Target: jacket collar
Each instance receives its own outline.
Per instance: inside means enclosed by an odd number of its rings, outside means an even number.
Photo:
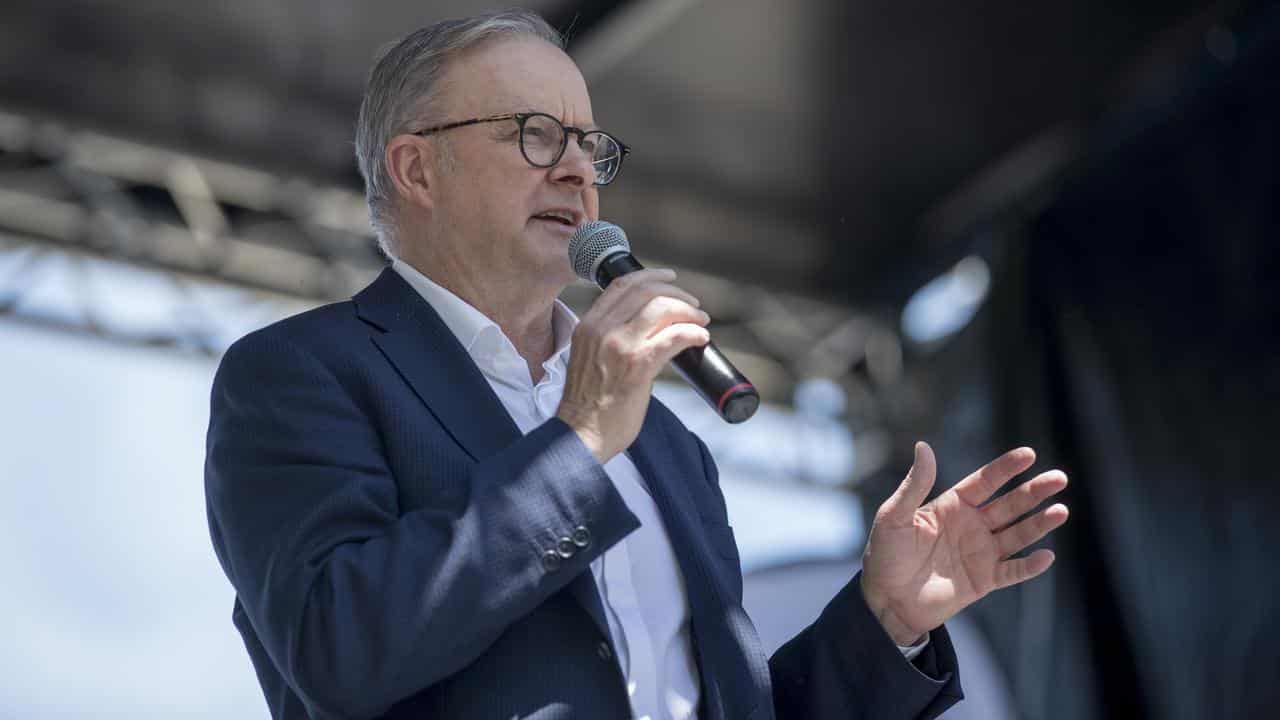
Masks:
[[[531,382],[526,363],[499,325],[476,308],[448,289],[437,283],[415,267],[399,259],[394,259],[390,267],[427,302],[457,339],[482,372],[490,379],[505,384],[526,387]],[[562,378],[567,367],[570,339],[579,320],[563,301],[555,300],[552,310],[552,325],[556,350],[542,365],[548,374]]]

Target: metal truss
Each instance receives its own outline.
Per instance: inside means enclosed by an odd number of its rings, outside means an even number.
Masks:
[[[117,341],[183,349],[216,357],[239,335],[261,325],[324,302],[349,298],[386,266],[369,229],[364,201],[358,192],[116,138],[18,114],[0,113],[0,317],[53,326]],[[882,424],[882,393],[902,380],[901,348],[892,322],[843,307],[744,285],[688,268],[677,268],[683,285],[701,299],[715,319],[715,339],[774,404],[791,405],[799,382],[815,378],[830,380],[843,390],[842,406],[814,412],[844,416],[855,430]],[[598,291],[584,283],[567,289],[564,298],[578,313],[586,310]],[[884,438],[859,434],[882,446]]]

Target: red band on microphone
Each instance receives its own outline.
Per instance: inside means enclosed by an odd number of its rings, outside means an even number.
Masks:
[[[720,397],[717,403],[717,411],[722,412],[725,404],[732,394],[742,389],[747,388],[754,389],[754,386],[750,382],[736,384],[727,389]]]

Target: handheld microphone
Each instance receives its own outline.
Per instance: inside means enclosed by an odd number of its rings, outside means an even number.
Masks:
[[[718,414],[729,423],[740,423],[751,417],[757,410],[760,400],[757,390],[723,355],[712,342],[704,346],[686,348],[673,358],[672,363],[683,377]],[[573,235],[568,248],[569,260],[578,276],[605,289],[615,278],[644,268],[630,252],[630,245],[621,227],[605,221],[592,221],[580,226]]]

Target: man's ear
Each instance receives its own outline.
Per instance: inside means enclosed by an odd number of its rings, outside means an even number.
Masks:
[[[430,142],[417,136],[405,134],[392,137],[386,145],[384,161],[394,188],[401,201],[420,208],[429,209],[433,203],[432,194],[435,186],[434,163],[431,154],[434,150]]]

